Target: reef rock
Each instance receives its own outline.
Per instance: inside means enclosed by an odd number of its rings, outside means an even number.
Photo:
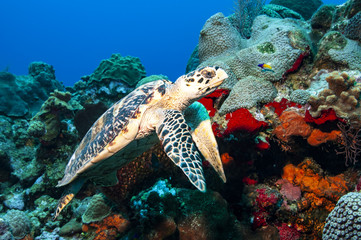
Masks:
[[[41,105],[48,97],[51,92],[57,89],[59,90],[63,90],[64,86],[56,80],[54,66],[41,62],[32,62],[29,67],[29,75],[25,76],[16,76],[7,72],[0,72],[0,101],[7,104],[2,104],[0,107],[0,113],[10,117],[31,117],[34,112],[39,110]]]

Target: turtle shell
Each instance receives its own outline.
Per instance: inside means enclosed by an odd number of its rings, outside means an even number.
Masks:
[[[89,176],[89,174],[83,174],[93,168],[101,169],[97,165],[103,161],[113,161],[106,158],[99,157],[99,154],[120,134],[124,131],[138,131],[138,129],[127,129],[128,124],[132,121],[140,121],[145,110],[145,109],[159,101],[164,94],[167,87],[171,82],[167,80],[159,80],[147,83],[139,87],[116,103],[105,112],[92,126],[88,131],[71,157],[66,167],[63,179],[59,182],[57,186],[63,186],[73,181],[79,175]],[[102,171],[91,171],[91,175],[104,174]],[[99,158],[96,165],[92,164],[92,160],[97,157]],[[109,163],[104,165],[112,166]],[[117,170],[112,167],[112,171]]]

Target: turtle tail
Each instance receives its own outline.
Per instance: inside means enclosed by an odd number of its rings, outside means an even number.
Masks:
[[[59,200],[58,203],[53,219],[54,222],[60,213],[65,207],[73,198],[78,191],[79,193],[79,191],[83,185],[83,183],[86,181],[83,179],[77,179],[65,190],[62,196]]]

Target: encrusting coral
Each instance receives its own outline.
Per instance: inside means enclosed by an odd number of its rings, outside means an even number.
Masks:
[[[348,183],[344,174],[340,174],[335,176],[323,176],[321,168],[311,159],[307,158],[297,166],[289,164],[284,167],[283,170],[282,178],[287,180],[295,186],[299,186],[302,192],[302,196],[301,200],[297,202],[297,207],[299,212],[304,213],[297,216],[293,220],[295,225],[300,232],[310,232],[314,235],[321,235],[324,223],[328,213],[334,208],[337,200],[349,190]]]
[[[359,105],[359,98],[361,91],[361,84],[355,82],[355,78],[350,76],[345,72],[342,73],[335,71],[326,76],[326,80],[328,83],[328,89],[323,90],[317,97],[311,95],[309,102],[311,106],[310,113],[312,117],[316,117],[320,116],[322,111],[330,109],[333,109],[338,117],[355,123],[361,124],[360,118],[361,116],[361,108]]]
[[[113,214],[109,216],[100,221],[87,224],[83,224],[82,229],[83,232],[85,232],[89,239],[98,240],[114,240],[127,230],[128,227],[130,222],[121,215],[117,214]]]

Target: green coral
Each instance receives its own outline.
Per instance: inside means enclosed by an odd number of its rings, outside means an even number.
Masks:
[[[100,82],[107,80],[121,81],[121,82],[125,83],[130,86],[136,86],[137,82],[146,76],[145,68],[141,63],[139,58],[130,56],[123,57],[119,54],[114,54],[108,59],[102,60],[100,64],[97,68],[91,75],[82,77],[83,80],[89,82],[95,81]]]
[[[258,45],[257,46],[257,50],[262,53],[269,53],[267,54],[275,53],[275,49],[274,45],[270,42],[266,42],[262,43]]]
[[[331,49],[335,49],[339,50],[343,49],[346,45],[347,44],[347,40],[340,32],[334,31],[330,31],[321,39],[320,44],[320,50],[327,51]]]
[[[101,194],[97,194],[92,197],[92,198],[86,210],[82,216],[82,221],[87,224],[93,222],[101,221],[103,219],[108,216],[111,212],[111,207],[107,204],[103,195]]]
[[[35,121],[31,121],[30,123],[27,131],[29,135],[30,136],[38,138],[43,136],[46,132],[46,127],[44,123],[43,122],[38,120],[33,120]]]
[[[43,104],[40,110],[32,119],[29,126],[28,131],[29,135],[36,136],[40,137],[42,141],[50,142],[58,136],[60,132],[60,128],[62,117],[63,119],[65,115],[70,114],[79,106],[74,107],[70,104],[71,94],[68,92],[63,92],[55,90],[47,100]]]
[[[82,224],[76,221],[78,220],[75,219],[73,219],[71,220],[60,228],[59,233],[60,236],[70,236],[76,234],[74,233],[78,233],[82,232]]]
[[[270,17],[277,18],[292,18],[297,19],[304,20],[302,16],[298,13],[286,7],[280,5],[272,4],[268,4],[262,7],[261,13],[266,15]]]
[[[172,222],[177,226],[178,231],[169,232],[168,238],[172,239],[180,234],[186,239],[241,239],[237,230],[239,226],[234,216],[230,213],[226,202],[219,193],[208,190],[205,194],[199,191],[179,188],[174,188],[165,180],[159,180],[154,186],[141,192],[131,200],[134,212],[140,223],[140,227],[143,231],[142,239],[150,239],[150,236],[155,235],[163,230],[156,230],[165,222]]]
[[[307,20],[311,18],[312,14],[322,5],[322,1],[320,0],[300,0],[296,1],[292,0],[271,0],[270,4],[274,4],[283,6],[293,10],[299,13],[303,16],[303,18]]]
[[[311,21],[311,25],[313,29],[322,29],[322,31],[326,32],[331,26],[332,22],[333,14],[336,8],[336,6],[332,5],[324,5],[318,9],[316,13],[312,16]]]
[[[163,75],[153,75],[146,77],[141,80],[137,83],[136,88],[137,88],[142,85],[147,83],[159,80],[166,79],[164,80],[169,80],[167,76]]]

